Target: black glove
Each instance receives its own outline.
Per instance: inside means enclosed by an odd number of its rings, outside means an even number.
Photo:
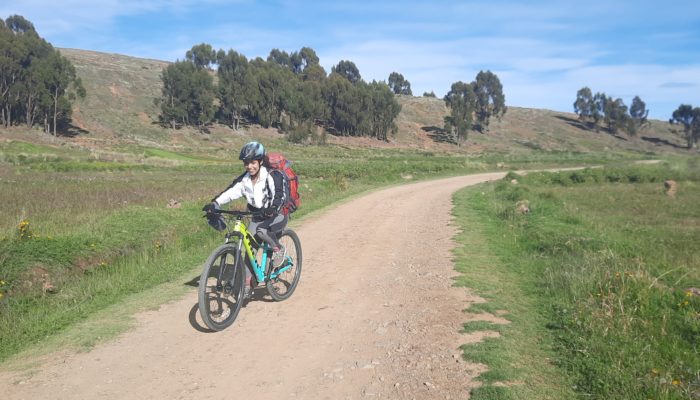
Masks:
[[[276,212],[273,207],[267,207],[262,209],[262,215],[267,218],[271,218],[271,217],[275,216]]]
[[[213,215],[215,210],[218,210],[219,208],[218,204],[216,202],[212,202],[207,204],[202,208],[202,211],[206,212],[207,216]]]

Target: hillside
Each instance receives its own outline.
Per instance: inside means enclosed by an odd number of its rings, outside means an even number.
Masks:
[[[492,121],[490,132],[484,134],[471,132],[467,143],[460,148],[440,140],[442,122],[447,110],[442,99],[406,96],[397,96],[402,109],[397,119],[398,133],[388,143],[366,138],[330,138],[329,142],[353,146],[416,148],[437,151],[476,153],[487,152],[530,152],[534,150],[588,152],[611,151],[666,152],[686,152],[683,139],[671,131],[666,121],[654,121],[634,139],[622,134],[617,136],[582,129],[574,114],[547,110],[510,107],[502,121]],[[85,99],[75,104],[73,120],[73,141],[87,147],[133,142],[155,146],[200,147],[203,139],[226,142],[233,137],[237,143],[244,137],[282,138],[275,130],[249,126],[238,132],[216,125],[207,136],[190,129],[174,131],[163,128],[156,123],[159,110],[153,101],[160,96],[160,74],[167,62],[119,55],[72,49],[61,49],[62,53],[74,63],[88,93]],[[7,132],[2,136],[14,136]]]
[[[247,124],[239,132],[217,124],[206,133],[193,129],[169,130],[157,125],[160,74],[166,62],[65,48],[62,52],[72,60],[89,94],[74,105],[73,127],[58,138],[22,126],[0,129],[0,361],[0,382],[9,398],[80,398],[169,397],[226,392],[245,386],[270,390],[249,392],[252,399],[275,396],[318,397],[451,398],[504,398],[574,398],[573,391],[593,398],[628,398],[628,393],[641,393],[645,398],[677,398],[699,387],[700,361],[694,354],[700,331],[698,281],[700,175],[697,162],[665,121],[653,121],[636,139],[585,130],[572,113],[514,107],[485,134],[473,132],[462,147],[443,141],[442,123],[447,110],[441,99],[399,96],[398,133],[387,142],[366,138],[328,137],[332,145],[297,145],[275,130]],[[304,251],[302,281],[290,302],[276,303],[259,286],[232,327],[215,336],[204,326],[198,294],[202,262],[221,244],[223,233],[211,229],[201,209],[240,173],[239,146],[253,138],[293,159],[302,203],[289,226],[300,235]],[[252,362],[238,363],[223,387],[210,366],[229,362],[232,355]],[[572,171],[516,175],[511,171],[568,168]],[[233,305],[227,283],[217,304]],[[277,370],[274,383],[256,371]],[[229,268],[226,258],[210,258],[212,264]],[[246,207],[244,198],[225,206]]]

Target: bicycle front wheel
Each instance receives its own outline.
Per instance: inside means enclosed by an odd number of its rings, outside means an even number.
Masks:
[[[271,272],[271,275],[278,274],[267,281],[266,286],[268,292],[273,299],[277,301],[281,301],[290,297],[294,291],[299,281],[302,267],[302,250],[299,238],[294,231],[287,229],[282,232],[279,240],[280,244],[284,246],[286,251],[285,260],[280,266]]]
[[[244,265],[236,247],[231,244],[224,244],[215,250],[206,261],[199,283],[199,310],[203,321],[212,330],[219,331],[229,327],[235,320],[243,303],[244,285]]]

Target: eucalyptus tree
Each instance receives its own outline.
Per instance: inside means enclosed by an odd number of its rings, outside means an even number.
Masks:
[[[291,56],[286,51],[280,50],[275,48],[271,50],[267,58],[267,62],[272,63],[288,68],[293,71],[294,69]]]
[[[388,83],[389,87],[393,92],[395,94],[412,95],[411,86],[409,81],[405,79],[403,75],[397,72],[392,72],[388,78]]]
[[[289,97],[287,103],[287,110],[290,116],[290,124],[294,127],[298,125],[312,126],[317,120],[321,120],[327,115],[326,108],[322,95],[323,83],[311,80],[306,81],[295,79],[291,84],[290,90],[288,91]]]
[[[629,126],[629,119],[628,108],[624,103],[624,102],[620,97],[614,100],[610,97],[607,97],[604,104],[604,120],[607,125],[608,131],[613,134],[616,134],[620,128]]]
[[[231,49],[226,53],[220,51],[217,58],[218,68],[218,91],[220,107],[220,113],[223,119],[234,129],[238,129],[241,117],[248,103],[249,93],[252,89],[252,77],[248,61],[245,56]]]
[[[38,35],[34,26],[30,21],[19,15],[12,15],[5,20],[5,26],[9,29],[16,34],[25,34]]]
[[[341,74],[337,73],[331,73],[322,88],[322,96],[327,105],[329,122],[336,132],[344,136],[347,136],[355,133],[356,120],[359,113],[359,105],[357,91],[353,84]]]
[[[282,121],[282,115],[288,108],[288,102],[290,91],[290,87],[294,80],[294,75],[289,68],[275,62],[267,62],[257,59],[252,62],[253,87],[254,89],[249,102],[249,111],[252,117],[260,124],[265,127],[278,126]]]
[[[4,21],[0,20],[0,123],[6,127],[24,122],[31,128],[40,116],[44,116],[44,130],[48,133],[58,134],[59,126],[65,126],[70,120],[72,103],[76,98],[85,96],[85,91],[73,65],[46,41],[40,37],[32,23],[20,15],[12,15]]]
[[[301,75],[302,80],[307,81],[313,81],[319,83],[323,82],[327,78],[327,74],[324,68],[319,64],[311,64],[306,66],[303,71]]]
[[[0,123],[6,127],[12,124],[12,112],[13,104],[10,98],[12,89],[17,81],[19,81],[22,69],[21,60],[23,53],[19,40],[10,28],[6,26],[4,21],[0,18]]]
[[[578,115],[581,121],[586,122],[592,119],[594,111],[595,105],[593,98],[593,95],[590,88],[586,87],[580,89],[577,93],[576,99],[573,105],[575,113]]]
[[[198,68],[203,68],[207,69],[211,68],[211,65],[217,61],[217,52],[213,49],[211,45],[205,43],[201,43],[192,47],[191,49],[186,52],[186,60],[191,62]]]
[[[52,120],[52,124],[45,124],[45,129],[48,134],[49,128],[53,128],[53,135],[57,135],[57,127],[60,119],[63,122],[70,119],[71,115],[71,101],[78,97],[85,98],[85,91],[73,65],[57,51],[53,51],[48,57],[47,62],[46,75],[44,77],[47,93],[51,101],[51,107],[49,112],[47,109],[45,121],[48,120],[49,114]]]
[[[601,92],[596,92],[593,98],[593,104],[591,110],[591,116],[593,120],[594,127],[596,132],[598,132],[600,128],[601,122],[604,118],[605,114],[606,104],[609,98],[605,93]]]
[[[499,119],[506,113],[505,97],[502,85],[497,75],[488,70],[486,71],[481,71],[477,74],[476,79],[472,84],[475,97],[475,112],[478,129],[482,132],[488,130],[489,121],[492,116]]]
[[[176,128],[182,125],[189,125],[196,126],[201,130],[208,124],[212,122],[214,115],[214,104],[215,94],[213,78],[207,70],[191,61],[178,61],[169,65],[163,70],[161,77],[163,84],[161,97],[158,101],[161,107],[160,120],[162,124]]]
[[[312,48],[306,47],[302,47],[299,52],[300,64],[300,70],[296,72],[299,73],[306,71],[306,69],[312,66],[320,66],[319,64],[320,60],[316,53]]]
[[[395,123],[395,119],[401,110],[401,107],[396,100],[394,94],[388,85],[382,82],[374,81],[368,85],[368,91],[371,102],[370,125],[370,135],[381,140],[388,140],[389,135],[394,135],[397,131],[397,127]]]
[[[629,110],[630,116],[630,122],[629,126],[628,131],[633,136],[637,134],[638,130],[647,124],[647,118],[649,111],[646,107],[645,101],[644,103],[639,96],[635,96],[633,100]]]
[[[687,143],[687,148],[690,149],[695,148],[700,137],[700,107],[696,107],[686,104],[681,104],[673,113],[669,121],[672,124],[681,124],[683,127],[683,133]]]
[[[173,129],[183,125],[189,125],[188,112],[188,104],[187,106],[190,82],[189,76],[194,73],[195,67],[193,63],[182,61],[177,61],[164,68],[161,74],[162,85],[161,94],[161,98],[156,100],[156,103],[160,105],[161,111],[159,118],[162,125],[168,125]]]
[[[474,92],[474,85],[459,81],[451,84],[451,90],[445,95],[444,100],[451,113],[444,118],[445,129],[453,138],[454,142],[461,144],[468,136],[468,132],[472,127],[474,120],[473,116],[475,111],[476,103],[476,95]]]
[[[359,70],[353,61],[341,60],[336,66],[332,67],[331,74],[335,73],[347,79],[350,83],[355,84],[362,80]]]

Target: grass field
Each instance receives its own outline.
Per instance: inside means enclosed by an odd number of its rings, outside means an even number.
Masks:
[[[221,238],[201,220],[200,207],[226,186],[242,170],[238,163],[231,163],[231,152],[215,147],[192,150],[155,148],[136,144],[122,145],[96,152],[71,146],[9,141],[1,144],[0,181],[0,298],[0,361],[134,294],[171,280],[198,265]],[[507,158],[502,156],[466,156],[397,149],[348,148],[341,146],[295,146],[282,140],[269,145],[290,156],[301,179],[302,208],[295,214],[295,218],[372,188],[415,180],[496,169],[547,166],[555,163],[572,164],[626,160],[635,154],[594,155],[558,153]],[[168,208],[175,201],[181,208]]]
[[[199,146],[150,146],[142,142],[121,143],[96,150],[64,143],[17,141],[0,142],[0,361],[67,333],[78,337],[70,345],[90,346],[126,328],[102,317],[104,329],[79,329],[85,320],[110,312],[124,302],[167,301],[147,295],[151,289],[197,274],[199,265],[222,238],[205,224],[199,208],[222,189],[242,170],[230,151],[249,139],[242,137],[225,142],[202,140]],[[302,207],[293,219],[368,190],[416,180],[483,171],[603,164],[613,169],[561,174],[537,174],[526,177],[520,186],[499,184],[468,201],[471,226],[482,226],[491,267],[463,280],[463,284],[483,291],[489,302],[473,307],[473,311],[507,310],[511,325],[468,324],[464,330],[487,329],[499,331],[502,336],[465,349],[467,356],[490,365],[491,370],[482,377],[487,384],[474,394],[486,398],[566,398],[572,393],[611,393],[607,386],[597,389],[589,377],[603,372],[566,353],[573,345],[567,341],[596,337],[599,331],[582,331],[586,336],[570,336],[554,333],[572,331],[560,310],[574,311],[593,283],[589,282],[558,300],[561,309],[545,297],[539,295],[544,288],[525,274],[514,280],[511,269],[513,257],[524,257],[535,271],[564,286],[556,262],[572,263],[579,259],[596,263],[613,253],[617,261],[626,254],[620,250],[642,245],[616,239],[630,236],[622,233],[614,237],[611,253],[606,251],[608,237],[591,233],[613,218],[608,214],[596,217],[594,211],[601,204],[578,205],[591,216],[555,212],[565,201],[567,210],[595,189],[612,185],[610,196],[595,197],[599,202],[650,203],[648,218],[670,218],[665,225],[670,233],[680,217],[686,224],[685,237],[655,230],[676,246],[687,241],[697,243],[696,219],[690,219],[685,207],[697,200],[697,178],[683,158],[667,158],[666,170],[616,167],[651,155],[619,152],[587,153],[553,151],[473,154],[340,146],[298,146],[279,139],[266,142],[269,148],[284,152],[293,161],[301,180]],[[693,380],[662,360],[650,368],[658,373],[657,386],[670,390],[691,390]],[[684,182],[672,209],[662,194],[621,188],[647,188],[653,192],[668,169]],[[648,261],[649,273],[664,285],[682,278],[679,288],[698,276]],[[588,252],[544,262],[560,246],[569,247],[571,238]],[[509,207],[523,192],[531,198],[533,212],[525,217],[515,214]],[[545,229],[558,229],[567,224],[586,230],[569,237],[568,229],[555,235],[532,234],[536,221]],[[580,313],[577,318],[594,328],[595,312]],[[542,241],[535,252],[524,244],[535,238]],[[617,222],[616,226],[641,227],[637,224]],[[467,243],[479,239],[481,234],[461,240]],[[689,246],[687,255],[697,254],[697,247]],[[473,262],[484,255],[472,254],[468,258]],[[540,382],[534,388],[519,382]],[[697,259],[688,259],[686,265],[697,265]],[[655,219],[648,226],[662,226]],[[174,201],[180,208],[168,208]],[[627,389],[635,382],[623,382]]]
[[[537,173],[522,177],[510,175],[501,182],[462,191],[455,198],[455,212],[464,230],[461,240],[463,247],[457,250],[459,268],[464,274],[460,282],[478,291],[487,301],[472,307],[472,312],[505,310],[509,325],[467,324],[466,330],[497,330],[502,336],[463,349],[467,358],[486,363],[491,370],[481,377],[487,384],[473,394],[478,399],[535,398],[569,398],[572,391],[580,398],[621,399],[691,399],[700,397],[700,214],[700,170],[695,159],[650,166],[622,167],[555,173]],[[677,180],[679,188],[674,198],[665,195],[663,182],[666,178]],[[528,201],[530,213],[517,212],[516,203]],[[474,231],[486,238],[484,243],[473,243],[468,239],[479,237]],[[503,381],[509,385],[492,385]]]
[[[459,283],[477,290],[488,301],[472,306],[471,312],[492,312],[512,321],[506,325],[469,323],[464,331],[493,330],[501,336],[463,349],[468,358],[490,365],[482,386],[473,394],[476,399],[527,398],[699,398],[698,298],[691,289],[700,288],[697,151],[692,155],[666,121],[653,121],[636,138],[582,129],[574,114],[513,107],[484,134],[472,132],[462,148],[435,140],[430,133],[441,130],[446,109],[441,99],[400,96],[399,133],[388,142],[330,137],[328,146],[294,145],[275,130],[246,125],[240,132],[215,124],[207,135],[192,128],[171,130],[155,124],[159,110],[152,101],[161,95],[160,73],[167,62],[63,48],[62,53],[73,61],[89,95],[74,105],[72,137],[54,138],[20,126],[0,132],[0,362],[69,335],[69,345],[90,347],[126,328],[117,321],[134,310],[152,307],[177,296],[221,237],[201,219],[201,206],[230,183],[242,168],[236,160],[239,147],[249,140],[262,140],[269,149],[285,152],[300,175],[302,206],[293,219],[369,190],[410,181],[477,172],[604,164],[608,168],[555,174],[532,174],[513,186],[510,180],[462,192],[455,199],[457,218],[464,226],[456,256],[464,277]],[[661,180],[671,177],[681,182],[676,199],[669,199],[661,190]],[[664,158],[662,166],[628,168],[634,159]],[[527,199],[533,212],[523,216],[515,211],[515,202]]]

